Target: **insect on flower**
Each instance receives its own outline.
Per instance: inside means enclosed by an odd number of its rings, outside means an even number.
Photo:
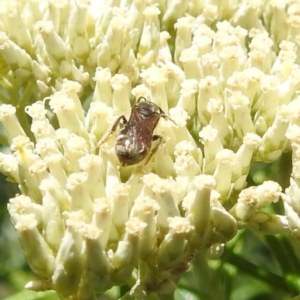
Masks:
[[[124,115],[118,117],[108,135],[100,144],[101,144],[114,132],[115,132],[119,124],[122,123],[123,127],[117,135],[115,146],[115,152],[122,166],[128,166],[136,164],[140,162],[146,158],[145,163],[148,163],[151,158],[155,153],[162,142],[162,135],[153,135],[153,132],[157,125],[161,117],[168,118],[168,117],[162,110],[162,109],[152,102],[148,101],[143,97],[140,97],[132,109],[128,122]],[[156,145],[152,148],[152,142],[157,141]]]

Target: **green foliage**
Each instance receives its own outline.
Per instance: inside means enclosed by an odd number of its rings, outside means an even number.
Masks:
[[[56,294],[56,293],[52,291],[42,292],[35,292],[24,290],[26,291],[23,291],[7,298],[4,299],[7,300],[59,300],[59,298]]]

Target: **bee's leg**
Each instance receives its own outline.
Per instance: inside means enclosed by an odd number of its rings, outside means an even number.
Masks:
[[[153,135],[152,137],[152,141],[157,141],[158,139],[158,141],[157,145],[154,146],[150,152],[147,157],[145,161],[145,165],[146,164],[150,161],[152,157],[156,152],[161,144],[163,139],[161,135]]]
[[[173,124],[177,127],[179,127],[174,120],[173,120],[167,115],[163,113],[162,115],[161,113],[161,117],[165,119],[166,120],[171,120],[169,121],[173,122]]]
[[[104,135],[100,141],[99,141],[97,146],[99,147],[108,140],[111,135],[115,132],[120,122],[124,125],[125,123],[126,125],[127,121],[124,115],[123,115],[119,117],[118,117],[112,127],[108,132],[108,133]]]

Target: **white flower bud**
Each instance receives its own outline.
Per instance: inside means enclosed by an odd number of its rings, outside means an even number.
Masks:
[[[102,176],[102,161],[100,157],[93,155],[89,154],[79,159],[79,166],[84,172],[88,174],[88,179],[86,183],[86,188],[87,188],[91,198],[92,199],[100,198],[105,196],[105,188]]]
[[[255,97],[255,95],[260,93],[260,81],[264,74],[262,71],[256,68],[248,68],[243,71],[239,72],[235,72],[232,76],[228,78],[227,84],[229,89],[232,91],[241,91],[237,94],[238,98],[237,101],[242,101],[241,104],[245,101],[249,101],[248,105],[251,107],[252,106],[252,102]],[[245,104],[245,102],[243,106],[246,110]],[[243,107],[236,107],[237,109]],[[236,102],[234,98],[232,100]]]
[[[169,226],[169,232],[167,233],[158,250],[158,261],[160,265],[164,268],[170,268],[177,264],[181,259],[184,256],[187,245],[187,236],[194,228],[187,219],[179,217],[175,217],[171,218],[168,218]]]
[[[140,76],[145,84],[150,90],[151,94],[153,98],[153,102],[160,107],[164,112],[168,112],[168,104],[166,90],[166,84],[167,80],[166,73],[162,70],[154,66],[149,67],[151,68],[145,69],[144,69]]]
[[[171,62],[167,62],[167,63],[161,66],[162,70],[164,74],[165,78],[167,78],[167,82],[165,82],[166,92],[168,101],[167,106],[170,107],[176,106],[178,99],[180,95],[180,91],[182,82],[185,80],[185,76],[184,72],[180,67],[175,64]],[[167,109],[163,111],[167,112]],[[164,106],[166,105],[165,103]]]
[[[16,109],[14,106],[7,104],[3,104],[1,105],[0,106],[0,120],[6,132],[7,137],[9,140],[9,142],[11,142],[13,138],[17,137],[17,136],[21,135],[25,136],[25,133],[21,126],[21,125],[18,120],[16,114]]]
[[[125,235],[123,240],[119,242],[118,247],[115,253],[111,262],[114,268],[118,271],[123,271],[119,274],[115,274],[116,278],[117,276],[119,280],[122,280],[122,276],[124,279],[128,276],[127,275],[125,270],[128,270],[129,274],[132,272],[132,269],[138,258],[136,254],[139,241],[139,237],[142,231],[146,226],[146,224],[136,218],[131,218],[126,222],[125,231]]]
[[[80,158],[84,157],[89,151],[88,145],[86,140],[83,138],[74,134],[72,134],[68,139],[66,143],[65,151],[65,155],[66,157],[69,161],[71,170],[75,171],[79,170],[79,162]]]
[[[70,44],[72,47],[75,56],[81,57],[83,58],[87,56],[90,50],[89,43],[88,39],[86,37],[87,35],[88,9],[89,8],[88,3],[80,2],[74,8],[71,15],[69,24],[70,28],[69,36]]]
[[[207,111],[207,107],[208,101],[212,98],[217,98],[217,100],[220,96],[219,91],[220,87],[220,83],[217,79],[217,78],[211,76],[207,76],[206,78],[199,81],[199,90],[197,106],[198,114],[201,124],[206,125],[208,124],[210,119],[210,115]]]
[[[221,50],[219,54],[221,59],[220,63],[221,65],[220,69],[221,75],[225,81],[235,72],[240,70],[244,65],[246,60],[247,55],[246,57],[245,49],[239,45],[229,45],[221,49]]]
[[[156,200],[159,204],[160,208],[158,212],[157,221],[158,225],[164,228],[168,227],[167,219],[170,215],[171,217],[180,215],[179,210],[175,203],[170,189],[171,185],[171,181],[166,179],[162,179],[158,176],[152,173],[144,175],[142,179],[144,184],[144,188],[140,195],[149,197]]]
[[[36,144],[35,146],[35,150],[38,155],[40,155],[40,157],[47,160],[48,157],[52,155],[58,155],[62,157],[61,151],[60,153],[61,148],[58,142],[55,138],[55,136],[52,137],[48,137],[39,139]],[[60,159],[62,160],[62,161],[67,159],[63,157]]]
[[[42,215],[43,207],[39,204],[34,203],[30,198],[30,197],[24,195],[20,195],[10,199],[8,204],[7,207],[11,217],[13,223],[15,224],[18,222],[20,215],[33,215],[38,225],[40,225],[42,220]]]
[[[111,266],[99,240],[99,236],[102,232],[98,228],[92,225],[85,225],[83,230],[84,234],[83,235],[85,243],[85,247],[86,259],[85,266],[87,270],[87,278],[92,288],[96,291],[102,292],[110,288],[112,284],[108,277],[108,273],[112,271],[112,266]]]
[[[249,227],[253,230],[255,230],[260,233],[269,234],[280,234],[287,233],[289,230],[288,218],[285,216],[275,215],[264,213],[258,213],[256,214],[250,218],[249,223]]]
[[[28,71],[31,70],[31,66],[32,60],[29,54],[17,44],[12,41],[4,32],[1,32],[0,37],[0,51],[4,58],[6,62],[12,69],[16,70],[21,77],[26,78],[27,78],[29,74]]]
[[[201,243],[201,239],[199,239],[203,234],[209,221],[210,213],[210,199],[211,191],[215,185],[215,181],[213,177],[208,175],[198,175],[194,180],[194,191],[187,195],[183,201],[183,205],[186,210],[186,215],[189,220],[191,220],[191,224],[195,227],[195,231],[198,236],[198,244]]]
[[[117,6],[112,9],[113,16],[110,20],[107,30],[103,38],[101,43],[101,47],[97,58],[98,66],[105,67],[109,67],[110,71],[115,71],[119,62],[119,54],[120,48],[123,43],[124,39],[126,35],[126,27],[125,18],[121,11]]]
[[[279,81],[276,77],[271,75],[271,76],[266,75],[261,78],[261,87],[262,93],[259,98],[258,101],[260,105],[258,112],[259,114],[263,115],[263,116],[269,126],[274,121],[278,105],[279,99],[279,93],[280,85]]]
[[[258,152],[259,156],[266,161],[273,161],[277,159],[285,149],[287,144],[286,136],[285,138],[286,131],[289,125],[290,109],[285,105],[281,105],[283,106],[278,107],[276,117],[272,125],[263,136],[261,144],[259,147]]]
[[[82,233],[80,229],[84,223],[84,214],[81,210],[76,212],[72,212],[68,214],[66,222],[67,228],[65,232],[58,251],[55,261],[55,268],[52,277],[53,286],[57,292],[61,295],[65,297],[76,294],[80,280],[82,276],[83,262],[82,250],[83,240]]]
[[[25,112],[34,120],[41,120],[41,121],[46,119],[47,110],[45,108],[45,103],[42,101],[38,101],[30,105],[25,107]]]
[[[125,184],[120,183],[120,184],[115,187],[113,193],[111,197],[113,213],[113,221],[114,225],[118,228],[123,227],[127,220],[128,220],[129,210],[129,200],[130,186]]]
[[[51,88],[46,84],[40,80],[37,80],[36,83],[37,87],[39,91],[40,92],[44,94],[48,94],[51,93]]]
[[[97,198],[96,200],[95,198],[93,205],[93,209],[92,224],[97,227],[100,231],[100,235],[99,240],[102,248],[104,249],[106,248],[109,237],[110,231],[112,224],[112,205],[107,198]]]
[[[106,179],[106,183],[105,188],[106,196],[109,198],[113,196],[115,189],[120,183],[120,176],[119,171],[116,165],[109,161],[107,162]]]
[[[9,154],[0,153],[0,167],[1,173],[5,174],[9,179],[17,183],[20,183],[19,170],[18,165],[18,161],[16,156]]]
[[[224,107],[222,103],[222,100],[218,98],[210,98],[207,105],[207,110],[211,115],[210,125],[214,128],[218,130],[219,137],[223,146],[227,145],[231,142],[233,133],[232,130],[231,126],[229,126],[228,121],[225,115],[224,111]]]
[[[127,76],[121,74],[117,74],[111,78],[111,85],[113,88],[113,96],[112,101],[114,109],[114,113],[118,115],[119,114],[123,114],[128,115],[130,112],[130,108],[131,108],[129,100],[129,92],[128,94],[129,86],[128,88],[129,80]]]
[[[36,61],[32,61],[31,68],[32,66],[32,71],[35,77],[40,83],[40,85],[44,85],[46,90],[48,88],[47,84],[51,79],[50,75],[51,71],[49,67],[44,64],[40,63],[39,63]]]
[[[285,200],[284,205],[285,213],[289,228],[290,228],[292,235],[296,237],[297,240],[299,240],[300,236],[299,237],[300,220],[299,213],[296,212],[290,204],[286,201]]]
[[[258,31],[256,32],[255,33],[253,29],[250,33],[253,37],[253,38],[249,46],[250,50],[249,54],[248,62],[246,62],[246,66],[252,67],[256,67],[260,69],[266,73],[269,73],[275,57],[275,53],[272,51],[272,47],[274,43],[270,37],[265,33],[265,31],[260,32]]]
[[[204,172],[207,174],[212,174],[215,170],[217,163],[215,160],[216,154],[223,149],[221,142],[218,137],[218,130],[209,125],[205,127],[204,127],[199,134],[199,135],[204,146],[204,155],[205,159]]]
[[[11,149],[17,157],[18,161],[19,175],[20,179],[21,189],[24,193],[30,197],[34,202],[39,203],[41,202],[41,193],[39,189],[39,182],[35,176],[29,171],[29,167],[35,162],[39,161],[40,159],[38,155],[34,154],[33,149],[33,144],[28,137],[22,136],[18,136],[13,139],[11,146]]]
[[[43,206],[43,223],[44,237],[51,249],[56,252],[58,251],[64,231],[64,224],[62,219],[61,212],[63,210],[67,207],[69,207],[67,200],[58,194],[64,195],[62,190],[61,192],[59,185],[52,179],[47,179],[42,182],[40,186],[43,196],[42,200]]]
[[[66,158],[60,153],[56,153],[54,154],[50,154],[44,159],[47,163],[49,170],[50,174],[59,182],[60,186],[64,187],[66,186],[67,178],[66,169],[67,171],[67,165]]]
[[[61,86],[62,90],[63,93],[69,98],[73,100],[76,108],[75,109],[77,115],[81,122],[84,122],[85,117],[85,113],[82,108],[82,104],[78,94],[81,92],[82,88],[82,84],[78,83],[78,82],[65,79],[64,79]]]
[[[195,29],[194,34],[193,40],[192,42],[194,46],[198,49],[198,52],[200,57],[205,54],[213,52],[212,51],[212,34],[211,36],[209,30],[207,30],[209,27],[203,24],[202,23],[199,27]]]
[[[197,49],[193,46],[191,47],[183,50],[180,55],[179,60],[182,64],[186,79],[197,79],[197,81],[200,77],[200,72],[198,64],[198,53]]]
[[[235,155],[232,151],[227,149],[223,149],[217,153],[216,158],[217,166],[214,173],[214,177],[216,181],[215,191],[216,189],[220,194],[222,199],[227,200],[231,192],[232,184],[231,185],[232,175],[232,168],[234,165]]]
[[[168,44],[168,40],[172,37],[170,35],[167,31],[164,31],[160,32],[160,37],[159,42],[160,48],[159,46],[158,60],[164,62],[164,63],[173,61],[172,60],[172,57],[171,50]]]
[[[28,260],[28,262],[33,271],[40,277],[50,279],[54,269],[54,264],[55,258],[52,252],[40,233],[37,228],[37,221],[33,214],[25,214],[23,215],[19,215],[17,222],[15,226],[19,234],[20,242]]]
[[[296,214],[297,213],[300,217],[300,203],[298,200],[300,196],[300,190],[299,185],[298,185],[296,180],[292,178],[290,178],[290,186],[286,189],[285,193],[282,193],[281,196],[283,199],[285,204],[286,203],[292,207]]]
[[[178,18],[184,15],[187,10],[189,2],[183,2],[176,0],[172,0],[168,5],[166,8],[166,10],[163,16],[162,23],[168,30],[170,30],[169,26],[175,22],[175,20],[178,20]]]
[[[141,38],[137,55],[138,63],[140,68],[146,68],[150,66],[155,62],[158,55],[159,43],[159,36],[160,26],[158,16],[160,13],[160,11],[156,5],[151,5],[153,6],[148,6],[144,9],[143,13],[145,17],[144,22]]]
[[[271,203],[275,203],[279,201],[279,198],[282,190],[279,184],[275,182],[271,181],[265,181],[265,182],[257,187],[256,192],[259,198],[259,208],[265,207],[271,204]]]
[[[227,241],[233,238],[236,234],[238,228],[237,223],[234,217],[223,208],[216,207],[212,207],[212,212],[211,212],[213,224],[214,224],[214,234],[213,232],[214,238],[214,242],[222,242]]]
[[[81,210],[85,212],[87,216],[91,216],[92,214],[92,201],[90,197],[86,188],[86,183],[88,178],[88,174],[84,172],[80,173],[74,173],[69,176],[67,182],[66,187],[69,191],[71,198],[71,210],[73,211],[77,211]]]
[[[241,191],[238,198],[237,202],[231,210],[231,214],[239,221],[246,222],[254,215],[259,205],[259,200],[254,188],[250,187]]]
[[[49,177],[49,173],[47,171],[47,164],[43,161],[36,161],[30,166],[28,170],[31,175],[35,176],[37,180],[39,183],[43,180],[48,178]]]
[[[54,30],[53,23],[50,21],[40,21],[35,24],[35,28],[41,35],[45,45],[47,51],[57,62],[57,63],[66,57],[70,56],[70,50],[62,39]]]
[[[215,78],[215,79],[219,78],[220,74],[219,75],[220,63],[220,57],[212,52],[209,53],[207,53],[202,56],[201,57],[199,62],[200,64],[200,73],[202,78]]]
[[[181,65],[180,57],[182,52],[183,51],[191,46],[192,38],[192,27],[194,19],[192,16],[187,16],[185,17],[179,18],[174,26],[177,31],[176,34],[175,43],[175,47],[174,60],[177,65],[181,66]]]
[[[238,190],[242,190],[242,188],[244,188],[246,184],[246,178],[247,178],[251,163],[254,151],[258,148],[260,143],[261,143],[261,138],[257,135],[253,133],[249,133],[244,136],[243,143],[236,153],[234,163],[234,167],[232,175],[232,182],[234,182],[234,189]]]
[[[88,111],[86,119],[86,123],[85,126],[89,129],[90,133],[94,135],[99,141],[109,129],[109,126],[111,119],[113,115],[113,111],[111,107],[108,107],[105,103],[99,102],[92,102]]]
[[[36,120],[32,122],[31,129],[32,133],[35,135],[36,141],[37,141],[43,138],[53,137],[55,135],[55,131],[53,127],[50,124],[48,120]]]
[[[131,217],[135,216],[136,217],[147,225],[142,231],[141,234],[139,244],[139,256],[143,259],[147,259],[148,256],[153,254],[156,249],[156,244],[157,240],[156,233],[156,229],[155,214],[160,208],[157,202],[149,197],[145,196],[138,197],[135,201],[131,211]]]
[[[56,114],[61,128],[65,128],[74,133],[87,139],[87,133],[80,118],[81,116],[77,114],[78,109],[74,100],[66,95],[65,93],[55,93],[51,98],[49,104],[51,108]]]
[[[42,291],[47,291],[52,289],[52,287],[51,283],[45,280],[36,279],[29,282],[25,285],[25,289],[27,289],[32,290],[37,292]]]
[[[100,101],[108,105],[112,105],[112,94],[110,82],[111,78],[111,73],[109,69],[107,68],[97,68],[95,73],[95,77],[93,79],[95,80],[96,84],[94,91],[93,97],[93,101],[96,102]]]
[[[10,38],[15,41],[17,41],[18,45],[25,49],[29,49],[33,47],[32,42],[32,38],[30,29],[28,27],[27,20],[31,18],[24,18],[22,14],[29,15],[33,14],[29,10],[28,6],[23,12],[20,11],[18,2],[10,2],[8,3],[4,2],[1,6],[1,17],[5,24],[5,28],[9,28]],[[33,10],[34,4],[32,8]]]
[[[192,150],[193,152],[194,148],[192,144],[186,141],[181,141],[183,142],[178,143],[175,148],[175,154],[176,158],[175,160],[174,167],[175,171],[178,176],[187,176],[191,181],[197,174],[198,176],[201,172],[200,168],[198,164],[198,163],[192,155]]]
[[[254,124],[253,123],[251,116],[250,105],[250,103],[249,99],[240,92],[233,92],[228,98],[228,102],[229,102],[232,108],[234,116],[233,129],[236,133],[237,137],[242,140],[243,136],[250,132],[255,132]]]
[[[187,110],[188,115],[191,116],[195,113],[195,95],[197,91],[197,80],[192,79],[188,79],[184,81],[181,83],[180,97],[178,100],[177,106],[178,106],[182,107],[186,112]]]
[[[219,7],[217,5],[207,4],[209,5],[205,5],[203,9],[203,18],[208,20],[208,21],[212,22],[216,21],[218,17]]]

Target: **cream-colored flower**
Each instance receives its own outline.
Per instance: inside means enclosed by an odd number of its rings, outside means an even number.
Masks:
[[[199,1],[120,1],[9,1],[1,0],[0,5],[0,33],[1,93],[0,120],[3,126],[2,138],[12,150],[10,154],[0,154],[0,171],[19,185],[21,194],[10,200],[8,210],[31,268],[39,278],[28,283],[26,287],[37,291],[54,289],[62,299],[95,299],[93,295],[119,285],[131,285],[130,296],[144,298],[152,294],[173,294],[179,276],[188,269],[195,253],[202,251],[212,258],[218,258],[223,252],[224,244],[235,236],[241,227],[269,234],[290,233],[300,242],[299,171],[299,125],[300,98],[296,95],[300,85],[299,26],[297,3],[284,0],[286,7],[279,2],[224,1],[217,6]],[[151,158],[129,167],[122,167],[116,155],[114,145],[117,133],[110,134],[110,130],[121,114],[128,120],[133,106],[141,96],[161,108],[168,117],[161,117],[153,133],[162,136],[162,142]],[[249,170],[254,161],[274,162],[286,151],[293,151],[292,184],[284,193],[276,182],[267,181],[256,187],[246,187]],[[268,213],[262,210],[276,201],[283,201],[287,216]],[[147,125],[143,122],[133,129],[143,131]]]

